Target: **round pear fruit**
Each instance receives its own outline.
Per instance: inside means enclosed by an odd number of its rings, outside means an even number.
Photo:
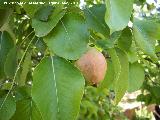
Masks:
[[[80,70],[84,76],[87,81],[92,84],[97,84],[104,79],[107,68],[107,63],[105,58],[102,53],[97,50],[98,49],[92,48],[90,49],[86,52],[86,53],[81,56],[79,60],[76,61],[76,65]]]

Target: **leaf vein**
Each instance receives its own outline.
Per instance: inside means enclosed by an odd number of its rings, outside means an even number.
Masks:
[[[56,91],[56,95],[57,105],[57,111],[59,114],[60,109],[59,108],[59,103],[58,92],[56,79],[54,66],[53,59],[53,57],[51,55],[52,67],[53,78],[55,82],[54,83]]]

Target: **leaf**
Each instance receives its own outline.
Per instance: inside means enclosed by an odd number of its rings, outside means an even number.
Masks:
[[[30,99],[24,99],[19,101],[18,101],[16,105],[16,111],[14,115],[11,119],[12,120],[43,120],[39,111],[38,108],[37,109],[35,102]]]
[[[121,67],[119,59],[115,50],[116,49],[109,49],[108,52],[111,57],[112,62],[113,64],[115,75],[114,74],[114,79],[115,81],[119,79],[120,71],[121,71]]]
[[[157,45],[155,49],[156,53],[160,53],[160,45]]]
[[[19,86],[24,86],[26,82],[26,78],[29,71],[29,69],[31,66],[30,67],[31,63],[31,54],[32,53],[28,52],[27,51],[26,56],[23,63],[22,67],[22,71],[20,75],[20,79],[18,83],[19,83]]]
[[[106,0],[106,8],[105,21],[109,27],[111,31],[112,34],[115,31],[123,30],[128,24],[128,22],[129,22],[133,7],[133,4],[134,0]]]
[[[153,39],[157,38],[157,35],[152,35],[155,34],[157,33],[154,33],[154,30],[154,29],[159,30],[150,26],[154,26],[157,25],[158,27],[158,24],[156,24],[153,22],[152,22],[145,20],[141,20],[135,19],[134,21],[133,30],[134,36],[136,43],[143,51],[143,52],[151,57],[152,57],[153,60],[157,60],[157,57],[155,53],[155,44],[157,42]],[[151,31],[152,29],[153,31]]]
[[[84,9],[84,12],[86,19],[87,24],[89,29],[92,29],[97,32],[101,33],[105,36],[108,37],[109,35],[109,29],[105,22],[104,18],[105,14],[104,15],[106,8],[104,7],[106,6],[101,4],[99,5],[94,5],[93,7]]]
[[[48,36],[45,37],[44,40],[51,51],[55,53],[55,54],[59,56],[67,59],[74,60],[78,59],[87,49],[87,45],[89,37],[87,27],[85,23],[84,19],[81,15],[74,13],[67,13],[59,23]]]
[[[4,65],[7,57],[7,55],[11,49],[12,48],[14,47],[14,42],[8,32],[4,31],[5,32],[0,32],[0,79],[5,77],[4,69]]]
[[[26,4],[23,4],[23,7],[29,17],[33,18],[35,14],[41,7],[45,7],[47,3],[48,5],[50,1],[51,4],[49,5],[52,5],[52,3],[57,3],[55,2],[59,3],[58,2],[61,4],[54,4],[53,6],[56,6],[60,8],[60,7],[65,5],[62,4],[60,3],[67,1],[65,0],[31,0],[33,1],[27,0],[19,0],[24,3],[26,2]]]
[[[120,37],[122,33],[121,31],[115,31],[117,32],[113,32],[110,36],[110,40],[115,44],[118,40]]]
[[[42,7],[39,9],[38,10],[35,14],[35,18],[36,18],[41,21],[46,22],[48,21],[49,17],[53,12],[54,8],[53,6],[46,6]]]
[[[5,65],[4,66],[4,70],[7,77],[13,79],[13,77],[14,77],[17,66],[17,52],[16,47],[15,47],[11,49],[8,54],[6,58]]]
[[[109,40],[97,40],[96,43],[96,45],[104,49],[107,49],[114,48],[114,44],[113,41]]]
[[[137,101],[142,102],[146,103],[145,104],[145,105],[149,105],[157,103],[156,102],[155,100],[153,103],[153,95],[149,94],[144,94],[146,95],[141,94],[137,96]]]
[[[152,39],[155,40],[160,39],[160,23],[156,22],[158,21],[152,20],[148,20],[146,19],[140,20],[136,18],[135,17],[133,24],[134,25],[137,27],[138,27],[138,28],[142,35],[143,33],[145,37],[145,35],[146,35]]]
[[[31,98],[31,86],[25,85],[27,86],[17,87],[15,90],[15,97],[16,101],[19,101],[25,99]]]
[[[121,31],[117,31],[119,32],[115,32],[110,35],[109,39],[102,40],[98,40],[96,41],[96,45],[104,49],[107,49],[114,48],[114,46],[117,42],[119,38],[121,35]]]
[[[0,98],[1,98],[8,93],[7,92],[6,90],[2,90],[1,88],[0,93]]]
[[[158,100],[160,97],[160,92],[159,94],[160,86],[151,86],[150,89],[151,94],[154,95]]]
[[[117,75],[118,77],[117,81],[115,83],[115,92],[116,96],[115,98],[115,102],[118,103],[124,95],[127,89],[128,89],[128,85],[129,71],[129,67],[128,58],[126,54],[127,53],[125,53],[119,49],[116,50],[120,65],[120,68],[119,75]],[[116,66],[113,68],[115,69],[118,67]]]
[[[47,22],[41,21],[36,18],[33,18],[32,21],[32,26],[35,30],[35,32],[38,37],[42,37],[45,36],[50,33],[55,26],[56,26],[60,19],[64,16],[65,12],[65,10],[61,10],[63,9],[57,7],[57,9],[56,7]]]
[[[16,104],[13,97],[10,95],[9,95],[6,100],[4,104],[3,105],[3,106],[0,110],[0,120],[9,120],[12,116],[16,110]],[[0,99],[0,106],[4,100],[5,96],[1,98]]]
[[[121,50],[117,48],[116,50],[114,49],[112,49],[108,51],[111,57],[113,64],[115,72],[114,78],[114,82],[115,98],[115,102],[116,104],[120,102],[120,101],[126,92],[128,88],[128,84],[129,72],[129,67],[128,58],[126,54],[126,53]]]
[[[31,17],[31,18],[34,17],[35,12],[36,13],[37,10],[44,5],[40,5],[40,4],[33,4],[31,3],[29,4],[30,0],[20,0],[20,2],[26,2],[27,4],[23,4],[22,6],[23,6],[24,9],[29,17]],[[39,0],[33,0],[32,2],[38,2],[38,1],[40,2]],[[42,1],[41,2],[42,2]]]
[[[7,20],[8,22],[8,19],[10,15],[11,14],[9,9],[0,9],[0,19],[1,17],[0,22],[0,28],[4,25]]]
[[[115,102],[118,103],[124,95],[126,91],[128,88],[129,71],[129,64],[127,54],[119,49],[116,50],[117,54],[117,55],[119,59],[120,64],[121,68],[120,66],[120,71],[119,71],[120,73],[118,79],[115,83],[115,91],[116,95]],[[114,68],[116,69],[116,65]]]
[[[138,63],[136,62],[137,63],[130,64],[129,69],[129,85],[128,90],[129,92],[133,92],[137,90],[142,86],[144,79],[145,75],[144,74],[144,70],[142,66]]]
[[[44,52],[47,48],[46,44],[43,40],[42,38],[38,38],[38,40],[35,44],[37,50],[41,52]]]
[[[12,83],[10,82],[6,82],[2,84],[4,85],[0,88],[3,90],[10,90],[10,89],[12,85]]]
[[[127,52],[130,48],[132,43],[132,35],[131,31],[129,27],[126,27],[122,32],[122,33],[119,39],[118,40],[118,47],[122,49],[122,50]]]
[[[105,88],[109,89],[110,88],[114,81],[114,69],[113,64],[109,59],[107,62],[107,69],[106,74],[104,79],[101,83],[99,87],[99,88],[104,89]]]
[[[128,52],[127,51],[128,58],[130,63],[134,63],[134,62],[138,61],[139,57],[138,59],[138,54],[136,48],[135,42],[133,41],[131,46]]]
[[[47,58],[44,58],[41,62],[36,68],[33,75],[33,80],[32,97],[36,104],[39,109],[39,110],[42,115],[43,120],[63,120],[61,119],[70,120],[75,120],[78,114],[80,105],[80,102],[82,98],[84,87],[85,80],[84,79],[80,72],[73,66],[65,60],[61,58],[57,57],[51,57]],[[46,95],[45,97],[43,96]],[[45,100],[45,105],[44,103]]]

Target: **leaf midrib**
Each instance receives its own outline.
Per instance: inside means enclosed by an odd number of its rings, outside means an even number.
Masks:
[[[55,72],[54,65],[53,56],[51,56],[52,68],[53,77],[55,89],[56,91],[56,95],[57,109],[57,115],[60,111],[59,106],[59,100],[58,93],[57,84]]]

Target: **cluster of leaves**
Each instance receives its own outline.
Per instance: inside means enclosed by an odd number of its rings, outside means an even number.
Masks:
[[[99,103],[101,98],[103,102],[97,107],[89,103],[91,96],[88,98],[85,93],[81,106],[82,108],[80,113],[90,119],[104,119],[113,117],[109,111],[111,110],[109,106],[112,106],[104,93],[101,97],[100,93],[106,89],[110,89],[114,91],[114,103],[118,103],[127,91],[132,92],[138,90],[143,83],[145,76],[144,69],[146,64],[144,55],[154,64],[158,64],[157,49],[156,44],[160,37],[160,23],[156,20],[144,18],[135,18],[134,15],[133,4],[139,2],[132,0],[109,0],[103,1],[97,0],[98,3],[104,3],[102,4],[95,4],[91,1],[87,2],[87,6],[80,9],[78,4],[72,4],[73,1],[67,0],[59,0],[56,2],[66,2],[70,4],[55,4],[57,5],[40,4],[36,5],[24,4],[22,6],[9,4],[5,5],[1,2],[0,7],[0,16],[2,16],[0,22],[0,120],[19,120],[23,119],[48,120],[73,120],[77,118],[79,111],[81,101],[85,87],[85,81],[83,76],[79,70],[74,65],[75,60],[79,59],[88,49],[89,46],[95,47],[104,53],[107,59],[108,67],[104,81],[98,86],[98,93],[100,97],[96,98],[93,97],[94,102]],[[129,20],[134,25],[130,27],[128,26]],[[39,0],[33,0],[33,2],[42,2]],[[92,111],[86,111],[90,106]],[[29,0],[23,0],[23,2],[29,2]],[[102,109],[101,109],[102,105],[106,106]],[[82,115],[79,119],[83,119]],[[83,111],[83,106],[86,109]],[[48,0],[44,2],[51,2]],[[107,107],[106,111],[103,110]]]
[[[122,111],[118,106],[114,105],[113,104],[111,100],[113,99],[114,93],[113,91],[109,93],[109,91],[108,90],[104,90],[102,91],[94,87],[88,86],[87,86],[85,90],[85,91],[81,105],[80,113],[79,116],[78,120],[85,120],[83,119],[92,120],[104,120],[109,119],[107,120],[123,119],[123,120],[127,119],[124,115]]]
[[[145,77],[145,82],[143,84],[142,89],[141,87],[142,92],[143,93],[139,95],[137,99],[138,101],[142,101],[145,102],[146,105],[152,104],[156,104],[159,105],[160,103],[159,98],[160,100],[160,93],[159,95],[160,87],[160,64],[158,63],[154,63],[146,56],[145,55],[143,63],[144,62],[145,63],[144,66],[146,70],[145,73],[146,74]],[[159,50],[160,46],[158,42],[158,45],[156,47],[156,52],[158,57],[160,58],[160,48]]]

